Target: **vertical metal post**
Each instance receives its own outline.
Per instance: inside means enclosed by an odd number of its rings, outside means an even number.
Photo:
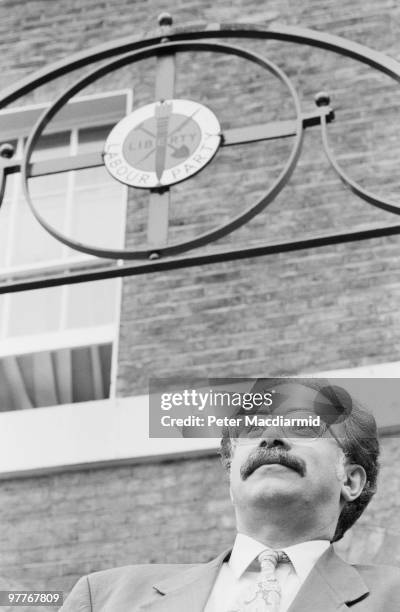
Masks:
[[[155,248],[165,246],[168,241],[168,229],[170,198],[170,191],[168,187],[163,190],[154,190],[150,192],[148,217],[147,238],[148,245]],[[161,101],[174,98],[175,80],[175,54],[168,54],[157,57],[155,84],[155,101]],[[168,28],[172,23],[172,18],[167,14],[160,14],[158,21],[160,26]]]

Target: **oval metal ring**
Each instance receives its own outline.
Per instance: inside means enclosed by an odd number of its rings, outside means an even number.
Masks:
[[[157,44],[144,49],[126,54],[105,64],[87,76],[79,80],[58,98],[40,117],[28,139],[21,168],[25,197],[35,217],[45,230],[58,240],[76,250],[99,257],[117,259],[140,259],[147,258],[156,251],[161,256],[177,254],[212,242],[230,233],[244,224],[258,214],[273,200],[286,184],[296,165],[301,149],[303,130],[300,101],[296,91],[286,74],[275,64],[259,55],[236,46],[217,43],[183,41]],[[30,160],[36,144],[46,126],[62,107],[77,93],[100,78],[124,66],[144,59],[169,53],[191,51],[204,51],[234,55],[249,60],[270,72],[286,85],[293,101],[296,113],[296,132],[292,149],[284,168],[272,185],[257,202],[235,217],[229,222],[189,240],[171,244],[161,248],[123,249],[105,249],[92,246],[76,241],[57,230],[48,223],[36,208],[31,197],[28,183]]]

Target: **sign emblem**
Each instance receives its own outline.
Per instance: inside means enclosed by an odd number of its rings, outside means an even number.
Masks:
[[[146,105],[121,120],[111,131],[105,143],[103,155],[106,168],[113,177],[129,186],[149,189],[167,186],[180,182],[192,176],[208,164],[215,154],[221,142],[221,129],[217,118],[211,110],[197,102],[181,99],[172,99]]]

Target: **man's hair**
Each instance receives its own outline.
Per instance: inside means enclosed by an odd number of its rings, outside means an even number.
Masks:
[[[351,397],[352,401],[350,412],[347,406],[343,406],[346,412],[346,418],[342,421],[340,439],[342,449],[349,462],[361,465],[365,470],[367,479],[364,487],[357,499],[345,503],[340,514],[332,542],[340,540],[344,534],[359,518],[376,492],[376,486],[379,467],[378,459],[379,455],[379,445],[376,421],[372,414],[368,411],[355,399]],[[278,385],[293,382],[313,389],[322,394],[335,405],[340,401],[340,394],[338,394],[330,381],[320,378],[273,378],[269,379],[258,379],[264,382],[263,389],[266,390],[265,382],[267,382],[268,388],[274,388]],[[223,465],[229,472],[231,463],[232,445],[228,430],[224,430],[222,439],[220,452]]]

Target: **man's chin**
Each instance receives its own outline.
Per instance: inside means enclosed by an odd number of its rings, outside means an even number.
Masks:
[[[269,484],[268,488],[254,488],[250,493],[249,491],[248,501],[254,508],[259,507],[267,509],[287,507],[294,503],[297,504],[300,496],[300,491],[293,487],[281,482],[276,481]]]
[[[248,493],[254,500],[258,498],[265,501],[287,500],[289,498],[298,498],[302,491],[304,486],[303,480],[299,474],[290,468],[272,465],[270,466],[264,466],[256,470],[247,480],[247,489]]]

